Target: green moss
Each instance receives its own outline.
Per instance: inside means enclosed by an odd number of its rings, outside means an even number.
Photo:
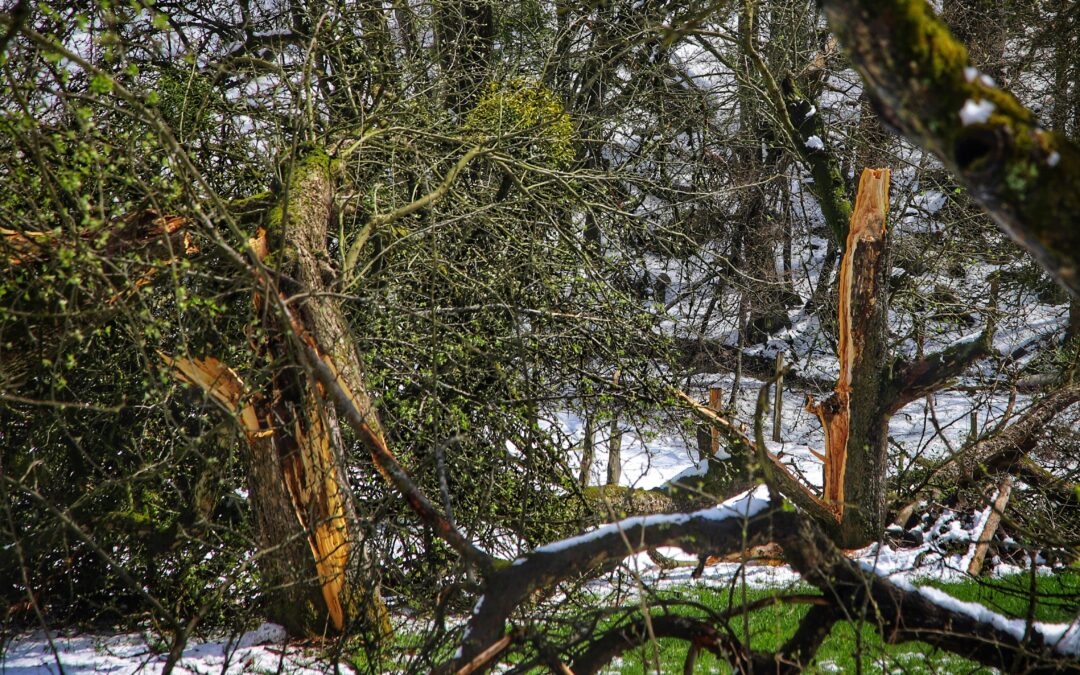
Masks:
[[[271,201],[273,197],[273,193],[269,190],[265,190],[249,196],[233,200],[229,202],[230,208],[240,211],[245,211],[251,208],[263,206]]]
[[[1025,159],[1021,159],[1009,164],[1007,169],[1005,181],[1008,188],[1021,200],[1025,199],[1029,186],[1038,178],[1038,170],[1034,163]]]
[[[942,84],[949,80],[958,85],[964,84],[963,67],[969,62],[966,46],[952,38],[946,25],[937,18],[924,0],[902,0],[893,4],[900,15],[895,23],[897,30],[892,39],[895,44],[905,46],[910,52],[908,62],[922,80],[927,83]]]
[[[496,138],[512,146],[523,159],[559,167],[568,165],[575,157],[573,145],[573,125],[569,115],[556,95],[541,83],[516,78],[503,82],[493,82],[465,119],[464,129],[472,135],[486,138]]]
[[[870,2],[859,3],[877,16],[879,26],[889,26],[891,30],[886,40],[891,52],[885,78],[893,73],[905,80],[897,90],[906,93],[908,100],[900,103],[927,112],[915,124],[922,125],[935,134],[950,136],[962,128],[958,112],[966,100],[988,100],[994,104],[997,116],[1028,124],[1034,123],[1031,114],[1010,93],[977,79],[969,82],[964,69],[970,64],[966,45],[952,37],[947,26],[935,14],[924,0],[898,0],[890,3]],[[990,124],[1001,123],[992,118]]]
[[[297,189],[314,170],[333,176],[336,160],[332,159],[322,147],[310,147],[294,162],[288,174],[289,186],[289,193],[296,194]],[[284,197],[266,212],[265,224],[272,254],[264,262],[270,266],[280,270],[285,268],[295,260],[295,252],[281,251],[280,245],[283,235],[282,229],[285,202]]]

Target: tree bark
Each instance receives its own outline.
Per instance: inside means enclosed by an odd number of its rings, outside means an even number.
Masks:
[[[319,580],[322,598],[334,628],[341,631],[346,620],[356,621],[383,634],[390,629],[381,598],[376,568],[363,543],[363,527],[356,511],[348,481],[341,429],[334,408],[323,401],[323,393],[298,368],[278,367],[274,372],[276,433],[284,440],[291,436],[298,442],[294,449],[286,443],[277,448],[281,465],[277,480],[286,484],[297,519],[264,529],[265,546],[296,538],[307,540],[311,548],[306,567],[295,560],[285,573],[284,583],[302,583],[313,576]],[[280,273],[299,282],[299,288],[281,290],[296,293],[287,300],[304,328],[336,366],[344,383],[349,387],[369,426],[381,435],[381,427],[366,392],[361,362],[338,300],[329,293],[330,273],[326,244],[333,203],[333,188],[330,157],[320,151],[315,151],[297,161],[292,170],[288,190],[270,214],[266,234],[268,249]],[[282,321],[267,327],[266,356],[276,363],[294,361]],[[286,508],[271,475],[265,475],[252,488],[252,492],[268,490],[262,507],[277,512]],[[256,471],[266,471],[268,467],[257,462],[252,465]],[[323,606],[309,599],[319,615]],[[304,625],[303,632],[309,632],[318,625]],[[282,423],[291,423],[292,430],[282,429]],[[282,613],[289,616],[290,608],[282,607]]]
[[[866,169],[862,174],[840,272],[839,295],[839,347],[840,373],[835,392],[820,404],[808,403],[808,410],[818,416],[825,431],[824,501],[833,509],[840,521],[840,544],[851,547],[863,545],[885,526],[885,481],[888,417],[882,413],[882,377],[886,354],[886,314],[887,242],[886,223],[890,174],[889,169]]]
[[[341,630],[352,621],[385,637],[390,629],[374,566],[367,553],[347,477],[344,447],[336,411],[324,401],[323,388],[314,384],[297,362],[295,350],[298,331],[317,345],[334,366],[369,428],[381,437],[382,431],[363,384],[362,367],[340,306],[328,292],[326,242],[333,196],[330,159],[317,150],[297,162],[279,203],[270,210],[265,225],[249,243],[257,258],[276,272],[278,283],[262,274],[253,302],[262,337],[252,339],[258,362],[271,364],[271,376],[266,391],[248,391],[238,376],[215,359],[166,359],[181,379],[200,386],[239,418],[247,440],[248,482],[260,552],[259,565],[264,587],[268,589],[270,618],[297,635],[318,635]]]

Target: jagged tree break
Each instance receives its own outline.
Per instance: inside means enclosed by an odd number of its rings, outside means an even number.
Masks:
[[[887,327],[889,254],[886,224],[890,173],[888,169],[866,169],[862,173],[839,280],[838,354],[840,370],[835,392],[821,404],[808,401],[808,410],[817,416],[825,429],[823,500],[826,512],[814,508],[816,502],[797,496],[797,487],[787,482],[785,493],[811,506],[810,511],[841,546],[862,547],[880,536],[886,524],[889,421],[906,404],[942,389],[974,361],[990,353],[995,324],[989,317],[981,335],[973,340],[956,343],[936,353],[916,356],[913,360],[895,359],[890,369]]]
[[[267,391],[249,391],[237,374],[212,357],[200,359],[162,357],[181,380],[200,386],[240,420],[247,442],[249,488],[254,508],[258,541],[264,552],[259,568],[276,591],[270,614],[297,635],[344,630],[347,621],[356,621],[387,634],[389,626],[377,581],[360,540],[360,524],[347,482],[340,427],[334,407],[326,404],[324,388],[311,380],[299,365],[273,367]],[[332,203],[332,177],[329,156],[317,150],[296,163],[286,195],[271,208],[249,247],[256,260],[278,273],[275,278],[263,273],[253,299],[255,320],[260,330],[253,330],[251,346],[261,362],[283,364],[295,362],[296,340],[301,340],[329,365],[368,419],[367,425],[381,436],[381,430],[364,390],[360,362],[337,300],[328,295],[319,253],[324,250]]]
[[[884,353],[881,331],[886,303],[880,301],[883,290],[889,185],[891,173],[889,169],[865,169],[862,174],[848,234],[839,278],[838,343],[839,375],[834,393],[821,403],[808,402],[808,410],[819,418],[825,431],[824,472],[824,499],[842,520],[845,510],[845,487],[852,422],[852,388],[855,383],[872,383],[875,371],[880,371]],[[852,477],[861,483],[865,481],[860,447],[851,452],[857,465]],[[866,467],[876,469],[880,459],[875,457]],[[860,489],[854,485],[851,493],[858,494]],[[860,445],[864,439],[855,438]]]
[[[864,546],[877,539],[886,526],[887,504],[888,433],[891,417],[908,403],[942,389],[977,359],[990,354],[994,325],[990,319],[978,339],[956,343],[936,353],[911,360],[895,359],[890,369],[886,318],[888,306],[887,274],[889,267],[887,221],[889,202],[890,169],[864,169],[853,210],[839,281],[838,353],[839,375],[833,395],[818,404],[808,399],[807,409],[818,417],[825,431],[824,467],[824,485],[821,493],[794,476],[765,446],[762,414],[767,405],[767,386],[760,391],[754,439],[748,438],[737,426],[680,391],[676,394],[729,441],[733,462],[743,464],[756,456],[756,464],[766,479],[792,501],[809,513],[838,544],[851,548]]]

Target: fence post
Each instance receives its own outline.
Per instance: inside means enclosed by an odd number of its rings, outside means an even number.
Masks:
[[[783,378],[782,374],[784,369],[784,352],[778,352],[776,356],[775,365],[775,371],[776,377],[774,397],[773,423],[772,438],[773,442],[781,442],[781,426],[783,394]]]

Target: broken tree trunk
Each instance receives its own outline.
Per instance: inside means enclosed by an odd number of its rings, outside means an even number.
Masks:
[[[861,545],[883,524],[885,512],[884,472],[887,435],[887,418],[882,413],[880,384],[886,355],[886,308],[885,293],[888,196],[890,173],[889,169],[865,169],[862,174],[840,271],[839,290],[839,336],[838,353],[840,372],[834,393],[822,403],[808,402],[807,409],[819,418],[825,431],[823,498],[841,523],[842,544]]]
[[[341,630],[352,621],[383,636],[389,633],[388,617],[379,591],[378,578],[363,541],[362,529],[349,489],[340,428],[334,407],[325,403],[323,387],[314,383],[296,362],[297,336],[317,346],[321,356],[333,364],[339,378],[363,416],[368,431],[383,436],[364,386],[361,365],[342,311],[328,287],[325,249],[332,206],[331,159],[323,152],[313,152],[296,164],[281,201],[270,210],[266,224],[249,243],[257,258],[278,273],[276,284],[263,274],[254,297],[255,316],[261,330],[252,331],[257,360],[271,366],[271,377],[264,391],[245,391],[241,379],[214,359],[166,359],[180,379],[200,386],[239,418],[247,438],[248,480],[260,552],[259,569],[270,597],[269,616],[295,634],[320,634]],[[274,310],[285,306],[285,316]]]
[[[267,476],[251,491],[268,489],[262,484],[276,480],[285,484],[291,504],[263,501],[262,508],[279,511],[291,505],[297,517],[282,530],[260,515],[261,535],[266,545],[276,545],[297,537],[308,542],[310,550],[306,565],[275,570],[283,582],[307,586],[310,578],[318,579],[319,597],[308,594],[307,603],[315,612],[315,622],[307,618],[299,629],[304,632],[321,629],[322,599],[333,628],[340,631],[348,619],[384,634],[390,629],[380,594],[377,573],[363,543],[362,527],[349,489],[340,428],[334,408],[323,401],[324,393],[298,368],[277,368],[273,371],[275,437],[279,439],[278,456],[253,465],[252,477],[280,460],[279,474]],[[381,435],[381,428],[366,393],[360,360],[337,298],[330,294],[326,248],[334,198],[330,157],[315,150],[294,165],[288,191],[269,214],[265,245],[255,245],[268,251],[284,278],[299,281],[299,288],[282,288],[295,318],[333,363],[365,416],[368,426]],[[265,326],[268,339],[259,347],[269,362],[290,362],[293,347],[281,321]],[[280,614],[292,616],[297,611],[289,606],[280,608]],[[281,494],[276,487],[265,497]],[[293,597],[285,604],[292,605],[300,598]]]
[[[889,173],[888,169],[866,169],[862,175],[839,278],[838,355],[841,369],[834,394],[819,404],[808,401],[808,410],[817,415],[825,430],[824,475],[823,499],[839,520],[838,544],[852,549],[876,540],[886,525],[886,503],[888,427],[892,415],[908,403],[943,388],[977,359],[991,352],[994,324],[991,319],[978,339],[960,343],[928,356],[919,355],[914,361],[899,361],[887,369],[888,243],[886,220],[888,205]]]
[[[727,437],[732,450],[744,460],[754,455],[767,480],[808,513],[844,548],[859,548],[877,539],[886,526],[886,503],[888,427],[891,416],[909,402],[943,388],[974,361],[990,352],[994,325],[990,320],[977,340],[958,343],[929,356],[920,355],[912,361],[898,361],[887,369],[887,307],[888,239],[886,227],[890,173],[888,169],[866,169],[862,174],[839,277],[838,355],[840,368],[834,393],[822,403],[807,402],[807,409],[818,417],[825,431],[824,472],[823,492],[820,497],[788,471],[765,447],[762,417],[767,406],[767,387],[760,392],[753,441],[737,430],[733,424],[681,392],[676,392],[696,413]]]

